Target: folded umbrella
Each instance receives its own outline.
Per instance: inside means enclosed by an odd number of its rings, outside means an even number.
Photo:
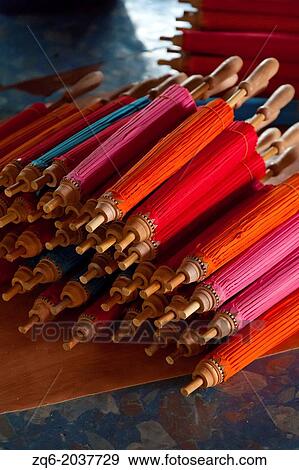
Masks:
[[[232,176],[236,167],[243,163],[248,172],[248,179],[242,182],[245,184],[254,178],[259,179],[263,178],[265,174],[265,165],[256,155],[252,159],[255,163],[250,160],[257,143],[257,135],[249,119],[249,123],[236,122],[232,124],[217,137],[185,166],[150,196],[146,200],[143,204],[137,207],[129,217],[123,229],[124,236],[122,240],[115,245],[117,250],[122,251],[132,243],[148,242],[148,252],[152,251],[152,256],[148,253],[148,258],[152,258],[162,245],[203,213],[213,205],[228,196],[227,186],[221,184],[227,178],[232,184],[232,192],[237,189],[236,184],[237,178]],[[285,140],[280,139],[278,145],[273,147],[277,153],[277,146],[282,152],[283,142],[286,148],[293,144],[293,140],[299,140],[299,126],[293,133],[291,128],[285,135]],[[273,107],[276,99],[282,104],[284,94],[287,102],[292,98],[292,89],[287,86],[280,88],[270,100]],[[206,196],[214,194],[214,199]],[[221,192],[223,187],[223,198]]]
[[[203,10],[205,11],[195,12],[185,11],[181,17],[177,17],[176,20],[190,23],[193,29],[198,29],[210,31],[249,31],[256,32],[260,31],[269,33],[276,29],[277,32],[298,33],[298,17],[266,14],[256,14],[250,11],[245,13],[241,12],[213,11]]]
[[[183,319],[195,312],[200,313],[218,308],[225,302],[244,289],[275,266],[280,260],[286,258],[299,244],[299,214],[297,214],[279,226],[248,249],[239,256],[228,263],[207,279],[196,288],[191,297],[189,305],[184,311]]]
[[[299,322],[298,309],[299,291],[297,290],[277,304],[256,320],[245,327],[240,334],[232,337],[225,343],[219,346],[206,355],[197,365],[192,375],[193,379],[189,384],[180,390],[183,395],[188,396],[197,389],[203,387],[210,387],[226,381],[256,359],[269,351],[299,331]]]
[[[60,293],[67,279],[63,278],[51,284],[39,294],[36,298],[32,307],[28,313],[29,321],[25,325],[19,326],[18,331],[23,334],[26,334],[35,324],[44,323],[52,318],[52,311],[55,305],[59,302],[60,298]]]
[[[108,115],[118,110],[124,106],[134,101],[132,97],[125,96],[103,106],[98,103],[87,107],[79,111],[74,115],[69,117],[40,133],[20,148],[19,146],[14,152],[7,155],[2,161],[8,163],[7,167],[3,168],[1,174],[7,176],[7,193],[12,195],[22,191],[31,191],[31,182],[40,177],[43,170],[50,164],[52,160],[51,156],[47,159],[48,150],[50,153],[52,148],[58,145],[62,146],[64,141],[89,126]],[[16,167],[13,172],[13,165]]]
[[[264,236],[297,213],[299,209],[299,174],[295,174],[284,182],[275,187],[266,186],[256,194],[253,198],[238,205],[231,211],[213,224],[205,231],[199,235],[197,248],[182,262],[175,277],[168,282],[167,286],[170,291],[182,283],[191,283],[203,280],[258,241]]]
[[[129,156],[130,167],[163,136],[173,129],[184,119],[195,111],[196,107],[191,95],[186,89],[178,85],[170,87],[141,112],[140,112],[85,160],[66,177],[62,181],[54,194],[54,200],[45,207],[45,211],[50,211],[59,204],[64,206],[80,199],[100,186],[118,170],[118,176],[120,171],[127,163]],[[211,82],[221,82],[224,77],[235,75],[235,70],[240,70],[240,58],[231,58],[220,66],[214,73],[206,86],[202,88],[206,93],[211,87]]]
[[[38,178],[31,183],[31,188],[34,190],[38,190],[46,184],[50,187],[57,187],[63,177],[69,173],[102,143],[114,134],[119,129],[128,122],[131,116],[123,118],[81,143],[62,155],[53,159],[53,161],[43,172],[42,176]]]
[[[227,0],[224,2],[221,0],[179,0],[179,3],[185,3],[201,10],[220,11],[232,12],[233,13],[238,12],[259,14],[263,13],[268,15],[271,11],[271,14],[284,15],[288,15],[288,11],[292,11],[292,15],[299,16],[299,11],[296,7],[298,6],[297,0],[283,0],[279,1],[265,0],[251,0],[250,4],[237,0]]]
[[[22,111],[11,117],[7,119],[2,123],[0,125],[0,139],[3,140],[11,134],[34,122],[39,118],[45,115],[49,112],[45,104],[37,102],[26,108]]]
[[[162,36],[160,39],[167,41],[171,41],[174,45],[179,46],[186,52],[190,54],[200,55],[215,56],[221,55],[226,56],[233,54],[239,55],[245,59],[256,59],[257,54],[259,54],[259,59],[265,58],[271,56],[275,57],[280,61],[288,63],[295,63],[299,67],[297,53],[299,46],[299,35],[291,35],[284,33],[277,33],[275,30],[271,36],[271,40],[269,40],[269,34],[267,33],[216,31],[198,31],[185,29],[180,36],[168,37]]]
[[[272,307],[278,302],[286,297],[299,288],[299,243],[289,255],[284,257],[268,271],[256,280],[233,298],[224,304],[215,312],[215,316],[209,324],[206,332],[201,335],[200,340],[200,344],[205,344],[214,338],[217,340],[235,334],[240,330],[248,323],[256,319],[263,313]]]
[[[155,146],[113,186],[100,198],[97,208],[98,215],[86,226],[87,230],[91,231],[101,224],[120,219],[142,200],[187,163],[233,122],[233,109],[240,99],[247,97],[257,89],[262,88],[272,75],[276,74],[278,62],[274,59],[269,59],[262,62],[246,80],[240,83],[236,93],[227,102],[221,99],[216,99],[201,107],[178,127],[170,133]],[[260,113],[256,118],[256,122],[261,123],[265,121],[265,116]]]
[[[73,104],[65,104],[58,108],[58,109],[48,113],[22,128],[14,132],[4,139],[0,144],[0,167],[2,168],[6,163],[5,159],[7,154],[25,143],[36,135],[52,126],[71,115],[75,114],[77,110]],[[0,176],[0,185],[6,185],[6,178],[4,173],[3,175],[1,169]]]
[[[96,339],[104,328],[107,332],[107,328],[112,329],[115,331],[124,315],[124,310],[121,305],[117,304],[109,311],[105,311],[100,307],[105,297],[101,296],[91,305],[85,309],[83,313],[79,317],[73,328],[72,334],[72,338],[68,343],[64,343],[63,347],[67,352],[74,348],[77,344],[89,342]],[[108,337],[105,335],[106,341]]]

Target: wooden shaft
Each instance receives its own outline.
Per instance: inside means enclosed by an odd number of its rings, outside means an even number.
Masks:
[[[152,357],[160,348],[160,344],[158,343],[154,343],[144,349],[146,355],[150,357]]]
[[[73,231],[75,231],[82,227],[84,225],[89,222],[90,218],[91,218],[89,214],[82,214],[82,215],[77,218],[77,219],[73,221],[69,224],[69,228]]]
[[[170,322],[176,318],[176,316],[175,312],[171,311],[169,311],[169,312],[163,315],[159,318],[155,320],[154,324],[158,329],[163,328],[166,324]]]
[[[109,236],[102,242],[98,245],[96,247],[96,251],[100,253],[104,253],[105,252],[117,242],[117,238],[114,236]]]
[[[23,288],[21,284],[19,283],[17,283],[7,291],[2,294],[2,298],[4,301],[8,301],[10,300],[18,294],[23,292]]]
[[[217,328],[209,328],[205,333],[201,334],[200,338],[202,343],[205,344],[207,343],[218,335],[218,331]]]
[[[2,228],[9,224],[10,223],[15,222],[13,221],[17,220],[17,214],[13,211],[11,211],[4,216],[0,218],[0,228]]]
[[[184,347],[178,347],[173,353],[165,357],[166,362],[170,365],[174,365],[176,361],[180,358],[184,356],[185,352],[185,351]]]
[[[5,189],[5,194],[9,197],[11,197],[21,192],[26,192],[27,186],[27,184],[23,181],[19,181],[17,182],[11,186]]]
[[[184,273],[180,272],[179,273],[175,275],[172,279],[168,281],[167,286],[167,290],[172,291],[180,285],[186,281],[186,277]]]
[[[11,262],[15,261],[17,259],[22,256],[25,256],[27,252],[25,247],[23,246],[19,246],[19,247],[10,253],[6,255],[6,259]]]
[[[80,343],[80,340],[77,338],[73,337],[69,342],[63,344],[63,349],[66,351],[71,351],[76,345]]]
[[[104,311],[109,311],[113,306],[122,301],[122,296],[119,292],[115,292],[111,298],[104,302],[101,306]]]
[[[62,312],[65,309],[72,306],[72,302],[71,298],[67,297],[65,297],[62,301],[54,306],[52,310],[52,314],[55,316]]]
[[[62,233],[60,233],[50,241],[45,243],[45,247],[49,250],[51,251],[55,249],[57,247],[65,243],[65,238]]]
[[[136,262],[138,261],[139,255],[135,252],[134,252],[131,254],[126,258],[118,263],[119,268],[124,271],[125,270],[127,269]]]
[[[235,92],[227,101],[228,105],[232,108],[234,108],[237,104],[242,98],[246,97],[247,94],[245,89],[240,89]]]
[[[183,319],[186,319],[198,310],[200,306],[200,303],[195,300],[194,300],[190,302],[186,308],[185,308],[183,313],[182,316]]]
[[[204,380],[200,377],[198,377],[193,380],[187,385],[181,388],[180,393],[181,391],[181,394],[187,397],[191,394],[196,390],[204,385]]]
[[[95,268],[90,268],[92,269],[88,269],[88,270],[84,275],[80,276],[80,281],[82,284],[86,284],[98,276],[99,270]]]
[[[161,289],[162,286],[160,282],[156,280],[152,283],[145,289],[140,292],[140,297],[146,300],[147,299],[156,292]]]
[[[91,248],[95,247],[96,242],[93,238],[89,238],[89,239],[84,240],[80,245],[76,247],[76,252],[80,255],[84,254],[87,251]]]
[[[47,183],[51,181],[51,177],[50,174],[43,174],[38,178],[32,181],[31,184],[31,188],[35,191],[37,191],[44,187]]]
[[[133,323],[136,327],[140,327],[145,321],[152,317],[152,313],[153,313],[152,309],[148,307],[145,307],[142,312],[135,317],[132,321]]]
[[[130,295],[134,292],[142,285],[142,281],[140,278],[136,278],[127,286],[123,287],[122,292],[126,297]]]
[[[262,154],[262,158],[264,159],[264,161],[270,160],[269,159],[278,154],[278,150],[277,147],[273,146],[266,151]]]
[[[99,214],[91,220],[86,226],[86,228],[87,232],[91,233],[93,232],[99,227],[103,224],[105,223],[105,217],[101,214]]]
[[[25,334],[36,324],[40,322],[40,320],[39,316],[34,314],[35,315],[32,315],[29,321],[24,325],[18,327],[18,331],[23,334]]]
[[[53,196],[55,197],[43,205],[43,209],[46,214],[48,214],[52,212],[63,205],[63,201],[61,197],[57,196]]]
[[[131,243],[133,243],[136,237],[134,233],[129,231],[124,238],[114,245],[116,250],[121,252],[125,250]]]
[[[40,283],[43,282],[44,278],[44,277],[43,273],[39,272],[38,272],[28,281],[26,281],[26,291],[32,290],[32,289]]]
[[[29,223],[33,223],[38,220],[43,216],[44,212],[42,210],[38,210],[34,213],[30,214],[27,216],[27,220]]]

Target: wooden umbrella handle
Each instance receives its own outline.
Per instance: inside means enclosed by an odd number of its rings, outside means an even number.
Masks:
[[[256,150],[260,153],[264,151],[269,148],[272,144],[274,142],[280,139],[281,135],[281,131],[277,128],[273,127],[275,128],[269,128],[267,129],[259,136]]]
[[[81,96],[98,87],[102,83],[104,76],[101,71],[94,71],[89,73],[80,79],[72,85],[67,87],[62,95],[58,100],[49,105],[48,109],[53,110],[65,103],[70,103],[75,99]],[[83,100],[76,104],[80,106],[80,107],[89,106],[98,101],[98,97],[85,97]]]
[[[184,87],[183,83],[188,80],[187,76],[186,74],[182,72],[183,73],[177,73],[173,75],[169,76],[159,84],[148,91],[148,94],[151,99],[153,99],[160,95],[162,93],[169,87],[174,84],[182,84]]]
[[[98,87],[102,83],[104,76],[101,71],[95,71],[91,72],[83,77],[74,84],[66,89],[62,97],[65,102],[69,102],[73,101],[73,99],[78,97]]]
[[[254,96],[257,92],[262,90],[267,87],[270,80],[274,75],[276,75],[279,69],[279,63],[277,59],[273,58],[267,58],[260,63],[254,70],[245,80],[241,81],[238,88],[246,90],[246,95],[247,99],[250,97]]]
[[[204,79],[203,75],[197,74],[196,75],[192,75],[186,78],[181,84],[184,87],[188,90],[191,91],[196,88],[203,83]]]
[[[241,69],[243,65],[242,59],[238,56],[231,56],[220,64],[213,72],[208,75],[204,77],[204,81],[209,85],[209,89],[214,89],[219,87],[223,81],[227,80],[230,77],[237,74]]]
[[[169,75],[171,74],[166,74],[157,78],[152,78],[146,79],[141,82],[136,84],[131,88],[123,94],[129,96],[131,96],[137,99],[148,94],[149,90],[157,86],[161,83],[162,83],[171,76]]]
[[[279,175],[283,170],[292,165],[295,161],[299,161],[299,145],[295,146],[287,149],[280,155],[274,159],[270,160],[266,163],[267,171],[266,176],[270,177],[274,177]]]
[[[256,115],[264,115],[263,128],[269,124],[275,120],[278,116],[282,108],[286,106],[293,98],[295,94],[295,88],[291,85],[287,84],[279,87],[270,97],[265,103],[265,104],[257,109]]]
[[[275,146],[277,149],[277,153],[280,153],[279,154],[283,152],[289,147],[295,146],[295,145],[299,144],[299,122],[292,126],[278,139],[273,142],[272,146]]]
[[[274,58],[269,58],[262,61],[245,80],[241,81],[233,95],[227,99],[227,103],[233,108],[238,108],[246,101],[260,92],[267,87],[270,79],[278,72],[279,66],[279,62]]]

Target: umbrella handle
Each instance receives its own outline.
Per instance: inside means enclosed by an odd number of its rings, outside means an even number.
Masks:
[[[226,102],[233,108],[240,107],[243,102],[254,96],[268,86],[269,80],[278,72],[279,66],[279,62],[274,58],[269,58],[262,61],[245,80],[241,81],[236,91]]]
[[[287,130],[280,138],[276,140],[272,143],[271,147],[274,147],[276,151],[276,154],[280,154],[286,150],[288,148],[296,145],[299,144],[299,123],[296,123]]]
[[[243,65],[243,62],[241,58],[237,56],[232,56],[227,59],[220,64],[212,73],[204,77],[204,82],[192,91],[192,96],[194,100],[195,100],[203,96],[207,91],[214,90],[220,87],[222,83],[239,72]]]
[[[281,131],[277,128],[268,128],[259,136],[257,145],[256,149],[258,153],[260,153],[264,151],[270,147],[274,141],[278,140],[281,136]]]
[[[295,94],[295,88],[291,85],[287,84],[279,87],[270,97],[263,106],[259,107],[254,117],[246,122],[249,122],[258,130],[268,125],[276,119],[280,113],[281,109],[287,105],[293,98]],[[296,133],[297,136],[297,130]]]
[[[159,84],[153,88],[151,88],[148,92],[149,98],[154,99],[162,93],[169,87],[174,84],[180,84],[184,87],[184,82],[188,80],[187,76],[186,74],[182,72],[183,73],[176,73],[175,75],[169,76]]]
[[[268,178],[277,176],[283,172],[287,168],[293,164],[294,162],[299,161],[299,145],[295,146],[287,149],[280,155],[276,158],[266,162],[266,169],[267,167],[266,177]]]
[[[48,108],[52,110],[55,109],[64,103],[71,102],[78,97],[83,95],[96,88],[102,83],[104,76],[101,71],[95,71],[91,72],[80,79],[73,85],[66,88],[62,96],[56,102],[52,103]]]
[[[164,75],[157,78],[150,78],[136,84],[127,91],[123,93],[123,95],[130,96],[137,99],[141,97],[146,95],[152,88],[157,86],[161,83],[162,83],[170,77],[169,73]]]

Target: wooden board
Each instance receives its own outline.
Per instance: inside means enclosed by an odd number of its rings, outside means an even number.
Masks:
[[[181,361],[175,366],[168,366],[159,353],[151,359],[146,356],[141,345],[97,344],[84,344],[77,346],[72,352],[65,352],[62,348],[62,341],[46,342],[40,338],[33,342],[31,337],[21,335],[17,330],[17,326],[27,320],[27,313],[33,302],[33,295],[20,296],[8,303],[0,302],[0,332],[1,336],[0,355],[2,371],[0,378],[0,412],[4,412],[27,409],[77,398],[88,395],[181,376],[190,373],[197,362],[199,357]],[[277,353],[284,349],[299,348],[299,335],[288,341],[286,345],[270,353]]]

